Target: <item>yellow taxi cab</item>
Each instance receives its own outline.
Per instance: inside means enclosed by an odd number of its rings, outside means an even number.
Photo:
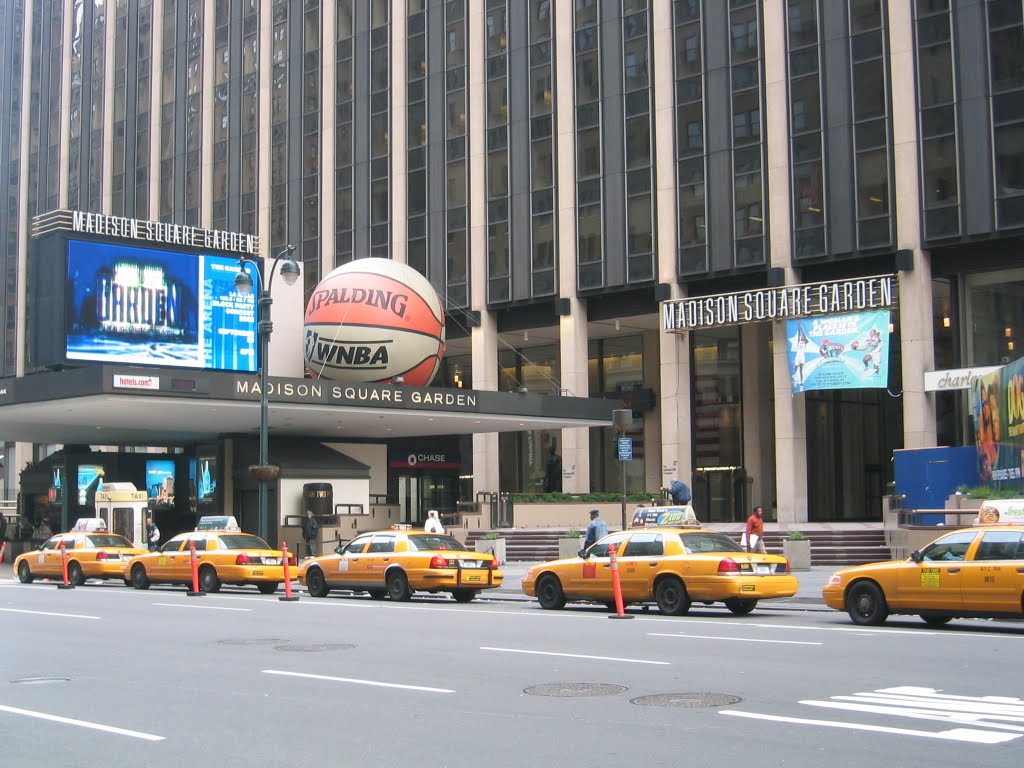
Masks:
[[[822,589],[824,601],[831,608],[845,610],[857,625],[880,625],[892,614],[917,614],[930,626],[942,626],[955,617],[1002,618],[1021,618],[1024,613],[1024,525],[981,525],[946,533],[905,560],[880,562],[837,570]]]
[[[498,561],[490,554],[467,551],[462,543],[450,536],[422,531],[387,530],[364,533],[336,549],[335,553],[309,559],[300,566],[298,579],[313,597],[325,597],[331,589],[364,591],[377,600],[387,596],[396,601],[408,601],[416,590],[432,593],[449,592],[457,602],[467,603],[474,599],[481,590],[497,588],[502,584],[503,574],[498,568]]]
[[[83,585],[89,579],[100,579],[123,578],[125,567],[132,557],[147,551],[135,548],[129,540],[121,535],[108,533],[97,526],[88,532],[75,531],[54,535],[43,543],[39,549],[23,553],[15,559],[14,569],[22,583],[30,583],[37,578],[63,578],[62,559],[60,545],[63,541],[68,559],[68,582],[75,585]]]
[[[598,601],[613,609],[614,599],[609,546],[616,545],[620,585],[624,604],[654,601],[663,614],[676,616],[686,614],[694,601],[709,604],[722,601],[733,614],[743,615],[752,612],[760,600],[793,596],[799,587],[786,558],[778,555],[749,553],[727,535],[692,526],[635,528],[607,535],[574,558],[546,562],[529,568],[522,581],[522,590],[529,596],[536,596],[544,609],[561,609],[570,601]]]
[[[283,552],[272,548],[260,537],[241,531],[233,517],[215,519],[214,524],[202,519],[197,530],[180,534],[167,541],[159,550],[134,557],[127,564],[124,576],[126,583],[137,589],[146,589],[153,583],[192,585],[191,546],[195,545],[200,590],[211,593],[219,591],[223,584],[238,585],[254,584],[262,594],[273,594],[284,579]],[[289,566],[297,570],[296,557],[290,553]]]

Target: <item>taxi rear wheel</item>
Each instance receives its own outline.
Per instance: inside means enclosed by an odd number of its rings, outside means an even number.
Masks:
[[[68,566],[68,579],[70,583],[77,586],[81,586],[85,584],[86,580],[80,564],[77,562],[71,562]]]
[[[726,606],[734,615],[746,615],[752,612],[758,603],[758,599],[730,598],[724,601]]]
[[[407,577],[403,572],[398,571],[391,574],[387,577],[387,582],[388,594],[393,601],[398,601],[402,602],[411,600],[412,593]]]
[[[477,595],[479,590],[469,589],[460,589],[458,590],[453,590],[452,595],[455,600],[460,603],[470,603]]]
[[[329,591],[322,571],[318,568],[311,568],[306,575],[306,584],[308,593],[313,597],[321,598],[326,596]]]
[[[279,585],[276,583],[261,583],[257,585],[258,591],[262,594],[268,595],[273,594],[277,591]]]
[[[853,585],[847,594],[846,603],[848,613],[854,623],[861,625],[880,625],[887,619],[889,612],[883,593],[877,585],[871,582],[861,582]]]
[[[29,565],[26,561],[22,561],[18,567],[18,574],[19,580],[23,583],[31,583],[34,579]]]
[[[221,587],[221,583],[214,568],[210,566],[204,566],[199,573],[199,582],[200,590],[204,592],[211,593],[219,592]]]
[[[145,568],[140,564],[138,564],[133,567],[131,574],[131,585],[136,589],[143,590],[148,589],[150,585],[150,581],[146,573]]]
[[[951,616],[922,615],[921,617],[924,622],[930,626],[935,627],[943,626],[950,622],[953,617]]]
[[[547,574],[540,579],[536,588],[536,594],[542,608],[552,610],[562,609],[566,603],[566,598],[558,578],[552,574]]]
[[[655,590],[655,598],[659,609],[662,614],[674,616],[685,615],[691,607],[691,602],[684,584],[678,578],[670,577],[660,580],[657,584]]]

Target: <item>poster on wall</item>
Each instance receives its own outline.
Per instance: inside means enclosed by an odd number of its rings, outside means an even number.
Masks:
[[[146,460],[146,485],[150,506],[173,506],[175,497],[175,465],[173,460]]]
[[[1024,487],[1024,401],[1024,359],[1019,359],[977,379],[971,389],[971,416],[974,423],[975,441],[978,459],[978,471],[981,484]]]
[[[795,394],[802,391],[871,388],[886,388],[888,384],[888,350],[890,315],[889,309],[871,312],[786,320],[792,390]]]

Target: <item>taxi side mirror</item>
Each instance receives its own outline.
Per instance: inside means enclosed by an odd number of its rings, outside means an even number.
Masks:
[[[914,550],[910,555],[910,559],[916,563],[921,563],[923,559],[921,552]]]
[[[335,555],[336,554],[340,555],[344,553],[345,545],[339,545],[334,548]]]
[[[586,549],[580,549],[578,552],[578,557],[585,559],[587,559],[588,555],[588,550]]]

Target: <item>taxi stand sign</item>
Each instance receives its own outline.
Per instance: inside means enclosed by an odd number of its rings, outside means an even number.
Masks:
[[[623,461],[629,461],[633,459],[633,447],[632,438],[628,437],[619,437],[617,440],[618,460]]]

